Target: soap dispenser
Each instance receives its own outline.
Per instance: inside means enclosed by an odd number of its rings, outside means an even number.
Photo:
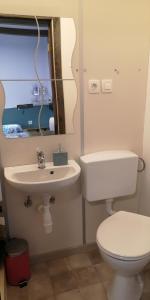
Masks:
[[[56,152],[53,152],[53,162],[54,166],[67,165],[68,163],[68,154],[65,150],[64,152],[60,143],[58,149]]]

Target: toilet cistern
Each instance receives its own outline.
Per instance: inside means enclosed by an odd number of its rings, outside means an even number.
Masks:
[[[113,150],[111,151],[102,151],[85,155],[80,157],[80,161],[82,172],[82,188],[84,197],[88,202],[105,201],[106,206],[106,210],[110,216],[111,215],[114,214],[113,206],[114,198],[116,198],[134,194],[136,190],[137,176],[137,171],[142,172],[145,168],[145,163],[143,159],[138,157],[135,153],[127,150]]]
[[[130,151],[124,150],[115,150],[113,151],[102,151],[85,155],[80,157],[80,161],[82,172],[82,184],[83,194],[84,198],[90,202],[101,201],[134,194],[136,190],[137,175],[138,163],[138,156],[134,153]]]

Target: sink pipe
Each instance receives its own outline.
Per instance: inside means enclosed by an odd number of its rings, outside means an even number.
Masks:
[[[49,194],[44,194],[43,197],[43,204],[41,205],[39,205],[38,209],[41,213],[42,211],[43,217],[43,224],[45,231],[46,234],[48,234],[52,233],[53,225],[52,216],[50,210],[51,205],[49,199],[50,201],[50,197]]]

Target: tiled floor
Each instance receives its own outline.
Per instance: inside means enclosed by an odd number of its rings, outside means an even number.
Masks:
[[[8,300],[107,300],[106,289],[113,275],[112,271],[102,260],[99,254],[98,250],[92,250],[85,253],[77,254],[60,259],[47,261],[48,262],[36,264],[32,268],[32,277],[27,287],[21,289],[17,287],[8,287]],[[146,270],[143,275],[145,284],[143,296],[141,300],[150,300],[150,271]]]

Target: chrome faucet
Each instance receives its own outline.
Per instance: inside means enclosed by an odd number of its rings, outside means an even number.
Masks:
[[[37,154],[38,168],[43,169],[45,168],[45,156],[43,151],[41,150],[37,150]]]

